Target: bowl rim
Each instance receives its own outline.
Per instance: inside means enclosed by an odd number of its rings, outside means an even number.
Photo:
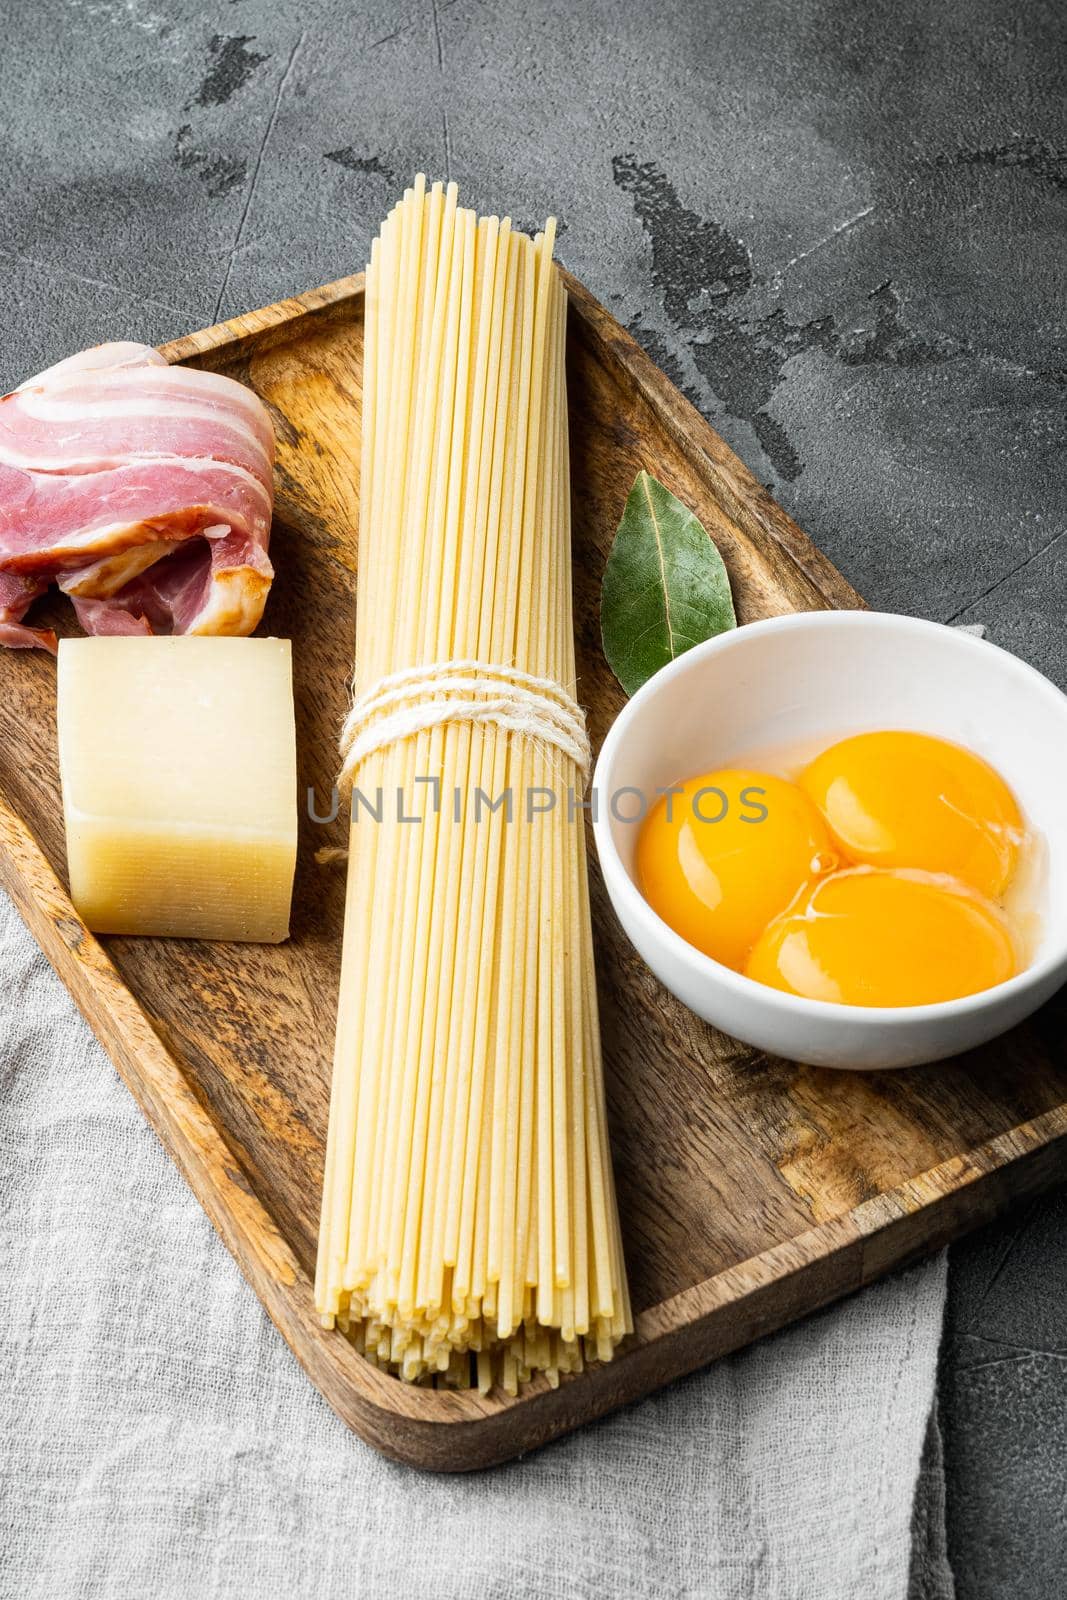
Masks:
[[[593,811],[594,839],[606,878],[610,867],[615,887],[630,911],[649,922],[660,944],[695,977],[725,988],[740,1001],[762,1005],[781,1017],[837,1025],[901,1028],[910,1024],[948,1021],[1009,1004],[1013,999],[1041,986],[1067,964],[1067,932],[1034,963],[1000,984],[957,999],[902,1007],[860,1006],[793,995],[757,982],[727,967],[690,945],[658,915],[639,889],[621,859],[606,812],[598,806]],[[699,669],[705,661],[735,649],[740,641],[785,632],[818,631],[898,631],[937,639],[949,648],[978,649],[995,653],[1004,672],[1015,675],[1030,693],[1039,693],[1067,723],[1067,696],[1040,671],[990,641],[950,625],[893,612],[833,609],[785,614],[748,623],[692,647],[659,670],[629,699],[604,738],[592,777],[592,790],[602,787],[626,739],[630,724],[651,704],[671,679]]]

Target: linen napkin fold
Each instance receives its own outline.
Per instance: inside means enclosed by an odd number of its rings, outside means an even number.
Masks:
[[[933,1396],[945,1287],[944,1257],[900,1275],[523,1460],[470,1477],[432,1477],[384,1461],[345,1429],[306,1380],[6,898],[0,894],[0,1281],[4,1381],[0,1389],[0,1589],[3,1600],[190,1600],[269,1594],[300,1600],[329,1593],[426,1595],[453,1600],[902,1600],[908,1590],[912,1506]]]

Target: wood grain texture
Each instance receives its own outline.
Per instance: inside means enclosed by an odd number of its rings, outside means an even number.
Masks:
[[[763,1057],[704,1026],[661,988],[622,937],[593,868],[594,912],[613,1142],[637,1332],[613,1363],[549,1387],[537,1379],[516,1399],[411,1389],[364,1363],[340,1333],[318,1327],[311,1296],[343,911],[344,875],[315,865],[316,848],[347,843],[345,825],[302,818],[292,940],[278,948],[91,936],[68,903],[54,732],[54,662],[40,654],[0,652],[0,878],[285,1338],[329,1403],[364,1438],[394,1458],[441,1471],[479,1468],[533,1447],[826,1303],[986,1219],[1003,1201],[1051,1182],[1067,1170],[1067,1065],[1063,995],[1009,1038],[950,1064],[873,1076],[821,1071]],[[273,556],[278,574],[262,631],[293,638],[301,792],[313,791],[318,815],[328,814],[354,629],[362,281],[352,278],[166,345],[166,358],[230,373],[261,394],[279,437]],[[623,702],[599,649],[599,582],[614,529],[636,471],[645,466],[690,505],[714,535],[729,569],[740,619],[862,602],[630,338],[573,279],[569,362],[575,525],[575,599],[581,695],[597,745]]]

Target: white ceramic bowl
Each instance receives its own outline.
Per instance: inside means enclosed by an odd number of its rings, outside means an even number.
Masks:
[[[597,803],[595,835],[606,886],[623,927],[641,956],[666,986],[692,1010],[722,1030],[766,1052],[811,1064],[865,1070],[913,1065],[954,1055],[1001,1035],[1035,1010],[1067,979],[1067,697],[1033,669],[993,645],[949,627],[892,614],[829,610],[752,623],[694,648],[654,676],[629,702],[606,737],[594,775]],[[899,1009],[855,1007],[798,998],[749,980],[699,952],[670,929],[649,906],[636,885],[634,874],[636,790],[654,804],[657,790],[709,769],[783,746],[828,744],[857,731],[903,728],[948,737],[986,758],[1013,788],[1030,825],[1045,840],[1040,941],[1028,969],[995,988],[954,1001]]]

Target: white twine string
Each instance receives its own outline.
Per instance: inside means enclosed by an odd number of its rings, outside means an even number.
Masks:
[[[343,726],[339,744],[343,762],[338,785],[345,794],[351,790],[358,767],[373,753],[432,727],[462,722],[491,724],[521,736],[540,740],[560,750],[587,779],[591,764],[591,751],[581,707],[558,682],[503,665],[472,660],[453,660],[405,669],[383,677],[354,701]]]

